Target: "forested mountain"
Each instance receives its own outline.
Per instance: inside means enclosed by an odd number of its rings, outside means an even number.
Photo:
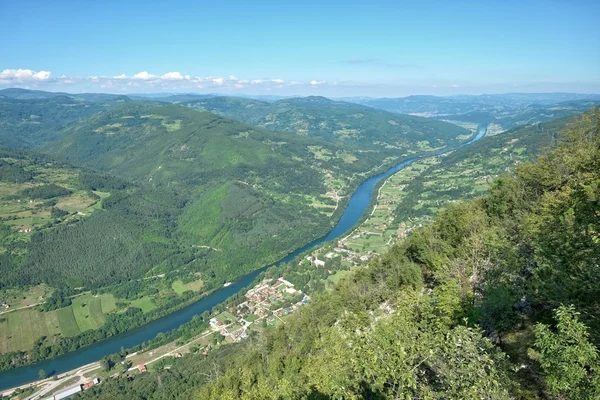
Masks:
[[[166,398],[239,399],[278,398],[423,398],[508,399],[512,398],[593,399],[600,398],[599,310],[600,216],[600,111],[594,110],[567,127],[560,135],[557,147],[533,163],[521,163],[513,175],[498,178],[484,197],[450,206],[439,214],[432,225],[417,230],[382,256],[290,316],[284,324],[256,338],[212,352],[207,356],[191,354],[173,362],[171,368],[127,378],[110,379],[86,392],[83,397],[162,399]]]
[[[458,142],[470,133],[466,130],[455,125],[415,116],[399,115],[352,103],[336,101],[317,96],[311,96],[304,98],[293,98],[270,102],[232,97],[214,97],[181,103],[186,106],[216,112],[250,124],[274,131],[288,132],[357,145],[364,149],[375,149],[379,151],[404,149],[408,148],[419,150],[442,147]]]
[[[38,106],[48,111],[49,123],[42,119],[40,129],[28,136],[38,148],[53,157],[81,167],[109,173],[107,182],[89,183],[77,178],[81,173],[74,168],[68,181],[48,164],[34,162],[26,152],[24,161],[11,161],[11,151],[5,151],[7,160],[3,168],[18,187],[69,188],[70,192],[50,194],[48,198],[59,198],[81,191],[105,191],[111,194],[102,201],[102,210],[79,222],[53,226],[53,220],[43,220],[51,211],[34,207],[39,224],[24,219],[23,228],[34,228],[30,249],[9,267],[2,280],[3,285],[45,283],[70,287],[89,286],[98,287],[140,277],[152,269],[156,273],[169,271],[172,266],[194,259],[196,272],[204,271],[207,281],[223,282],[275,259],[329,229],[336,206],[333,191],[342,196],[369,171],[383,162],[379,155],[360,154],[355,150],[300,136],[272,132],[246,125],[214,114],[187,109],[181,106],[132,103],[113,106],[90,117],[68,122],[71,114],[49,113],[53,106],[80,105],[70,98],[60,96],[42,100],[28,100],[30,110]],[[53,141],[42,140],[40,132],[52,132]],[[92,271],[105,271],[91,279],[84,278]],[[7,119],[20,113],[7,114]],[[110,242],[110,237],[123,239]],[[82,248],[95,250],[81,252]]]
[[[75,99],[72,95],[65,95],[46,92],[33,92],[14,89],[0,90],[0,146],[18,148],[33,148],[44,143],[48,143],[58,139],[61,134],[61,129],[76,121],[84,119],[116,104],[122,103],[130,100],[123,96],[113,96],[103,101],[88,101]],[[1,93],[12,93],[16,90],[19,96],[9,97]]]

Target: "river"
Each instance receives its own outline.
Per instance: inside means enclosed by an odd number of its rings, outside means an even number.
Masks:
[[[260,273],[273,265],[290,262],[297,256],[324,243],[339,238],[356,224],[365,212],[371,201],[375,187],[378,183],[421,158],[415,157],[404,161],[379,174],[365,180],[352,195],[343,214],[338,222],[328,234],[311,242],[289,254],[275,263],[265,266],[242,277],[230,285],[219,289],[195,303],[185,307],[164,317],[132,330],[106,339],[97,343],[46,361],[6,371],[0,373],[0,390],[23,385],[39,379],[38,373],[41,368],[49,374],[60,374],[99,360],[107,355],[119,352],[121,348],[130,348],[154,338],[158,333],[170,331],[191,320],[194,315],[198,315],[213,308],[252,283]],[[451,149],[438,150],[437,155],[466,146],[484,137],[487,131],[487,125],[480,125],[476,135],[464,143]]]

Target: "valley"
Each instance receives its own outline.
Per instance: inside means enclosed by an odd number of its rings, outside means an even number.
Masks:
[[[109,115],[100,115],[68,127],[58,143],[51,142],[38,147],[48,155],[38,156],[25,149],[16,159],[9,152],[4,160],[6,221],[17,221],[4,240],[11,250],[8,254],[28,264],[42,250],[46,261],[52,262],[52,254],[40,247],[20,253],[13,250],[29,241],[59,249],[58,254],[70,252],[60,246],[66,242],[64,226],[80,226],[77,236],[89,234],[85,224],[98,218],[103,230],[114,229],[113,238],[127,239],[135,230],[121,223],[111,228],[112,216],[155,215],[155,225],[140,226],[148,243],[165,244],[168,236],[173,255],[187,248],[194,261],[178,265],[176,259],[138,272],[135,268],[125,272],[125,281],[98,277],[83,285],[76,268],[67,275],[61,273],[33,282],[28,294],[6,286],[0,292],[13,309],[0,314],[0,350],[6,354],[33,354],[39,361],[85,345],[86,341],[121,334],[82,349],[77,360],[64,357],[1,373],[15,385],[32,380],[39,368],[61,374],[82,364],[82,356],[90,362],[116,352],[121,347],[144,350],[130,360],[153,365],[152,371],[171,365],[171,358],[201,350],[222,352],[212,338],[221,336],[235,343],[280,325],[302,302],[257,316],[255,309],[239,320],[229,310],[245,305],[239,296],[249,284],[261,285],[269,280],[282,279],[298,292],[314,294],[332,289],[367,266],[414,231],[432,223],[437,213],[459,200],[476,197],[485,192],[493,179],[547,150],[567,121],[561,120],[502,132],[494,126],[491,135],[481,140],[486,128],[475,136],[475,123],[459,123],[464,131],[457,139],[476,143],[448,150],[430,148],[417,140],[407,154],[417,155],[380,174],[394,159],[385,152],[369,151],[369,170],[356,169],[363,152],[353,144],[332,143],[295,134],[282,141],[271,132],[225,120],[210,114],[170,105],[130,104],[113,106]],[[276,205],[289,213],[310,209],[313,217],[340,222],[327,234],[316,231],[301,240],[316,239],[268,266],[257,269],[275,259],[258,255],[256,264],[247,265],[247,258],[235,262],[235,251],[244,249],[232,241],[228,225],[214,225],[222,213],[242,213],[237,216],[229,216],[232,229],[243,227],[243,213],[254,222],[264,214],[248,196],[270,196],[269,207]],[[290,170],[293,161],[303,162],[310,159],[312,164],[300,173],[307,184],[295,186],[298,175],[276,177],[263,168],[259,174],[237,175],[248,166],[266,163],[276,170]],[[190,317],[209,311],[223,327],[209,336],[207,315],[195,322]],[[244,146],[224,157],[211,158],[210,153],[218,152],[224,139],[230,143],[226,148],[237,149],[236,140],[244,141]],[[226,264],[240,264],[235,273],[215,274],[214,265]],[[93,139],[102,152],[84,154]],[[74,289],[53,290],[52,285],[61,280]],[[195,267],[199,254],[211,270]],[[153,156],[136,159],[136,154],[150,154],[154,149],[162,149]],[[348,193],[355,184],[369,177],[354,193]],[[17,268],[15,279],[30,279]],[[116,142],[132,156],[123,158]],[[128,335],[127,330],[144,325],[138,333]],[[196,137],[196,128],[205,126],[206,133]],[[294,246],[282,245],[281,256]],[[221,287],[224,281],[235,281],[231,286]],[[143,203],[152,207],[140,214]],[[212,126],[220,128],[213,139]],[[151,259],[144,249],[144,263]],[[239,275],[255,270],[238,281]],[[135,141],[143,131],[144,141]],[[190,149],[208,149],[200,154]],[[90,259],[78,262],[90,266]],[[53,230],[52,236],[38,237]],[[350,233],[342,234],[360,222]],[[176,152],[187,152],[182,159]],[[305,233],[296,229],[297,238]],[[289,218],[280,213],[280,221]],[[279,254],[270,250],[269,257]]]
[[[364,179],[377,174],[409,155],[431,150],[419,137],[405,130],[386,130],[385,135],[403,137],[394,149],[362,149],[360,143],[346,138],[324,140],[317,134],[308,135],[274,132],[179,105],[131,101],[125,97],[32,93],[29,100],[23,91],[1,91],[8,111],[19,110],[31,101],[43,116],[51,107],[72,105],[60,125],[46,126],[42,121],[21,133],[20,162],[10,157],[14,150],[7,150],[4,169],[7,176],[4,186],[6,230],[3,242],[7,250],[0,255],[7,271],[0,279],[0,293],[9,301],[9,293],[17,284],[23,286],[23,293],[44,283],[52,289],[38,298],[38,308],[15,310],[2,323],[2,368],[10,368],[56,356],[142,325],[188,305],[228,282],[280,258],[291,251],[325,235],[351,201],[350,194]],[[437,144],[451,145],[470,135],[465,129],[441,121],[430,125],[425,119],[411,119],[445,140]],[[324,106],[353,109],[357,106],[338,102]],[[96,111],[92,116],[77,111],[81,104]],[[76,299],[91,292],[90,309],[86,301],[80,305]],[[380,111],[365,108],[360,112],[379,117]],[[353,115],[341,114],[351,128]],[[31,333],[21,337],[17,334],[22,328]],[[101,298],[113,305],[103,307]],[[17,308],[13,299],[7,306]]]

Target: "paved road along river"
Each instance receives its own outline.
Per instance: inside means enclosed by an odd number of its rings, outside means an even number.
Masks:
[[[352,196],[341,218],[328,234],[300,248],[273,264],[261,268],[241,278],[237,281],[210,294],[197,302],[138,328],[55,358],[32,365],[18,368],[0,373],[0,390],[23,385],[37,380],[40,369],[52,374],[59,374],[96,361],[107,355],[120,351],[121,347],[129,348],[154,338],[158,333],[170,331],[191,320],[193,316],[211,309],[250,284],[261,272],[275,264],[286,263],[294,259],[298,255],[315,247],[340,237],[357,223],[369,205],[375,188],[378,183],[419,159],[415,157],[404,161],[384,172],[368,179],[359,186]],[[475,136],[458,147],[464,147],[484,137],[488,127],[481,124]],[[441,150],[436,154],[442,154],[456,148]]]

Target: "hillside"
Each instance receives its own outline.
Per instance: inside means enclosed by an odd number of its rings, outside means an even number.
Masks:
[[[433,225],[422,228],[382,256],[295,312],[280,326],[240,344],[223,345],[206,355],[192,354],[170,361],[168,368],[132,377],[111,379],[85,393],[85,397],[106,399],[118,397],[158,399],[168,398],[245,399],[268,398],[393,398],[596,399],[600,393],[599,334],[598,269],[593,267],[600,262],[599,176],[600,166],[599,113],[594,110],[561,132],[558,146],[535,163],[522,163],[513,175],[498,178],[483,198],[450,206],[438,215]]]
[[[395,214],[402,220],[427,216],[434,216],[438,210],[455,201],[473,198],[479,196],[487,190],[494,179],[510,171],[523,162],[532,160],[549,149],[556,141],[557,134],[574,118],[570,118],[514,129],[498,135],[486,137],[466,148],[462,148],[437,159],[434,165],[428,166],[421,172],[407,183],[403,190],[402,199]]]
[[[57,93],[28,91],[15,89],[0,90],[0,146],[16,148],[32,148],[44,143],[52,142],[60,136],[60,131],[68,125],[84,119],[114,105],[129,101],[122,96],[107,96],[106,101],[93,101],[79,100],[69,95],[64,95]],[[10,97],[6,94],[13,94],[14,90],[18,96]]]
[[[270,102],[231,97],[215,97],[181,103],[189,107],[215,112],[268,130],[287,132],[355,145],[361,148],[386,152],[402,150],[421,151],[451,145],[465,139],[471,132],[455,125],[420,117],[395,114],[352,103],[329,100],[323,97],[311,96],[304,98],[293,98]]]
[[[128,103],[111,107],[88,118],[78,119],[56,133],[52,142],[38,142],[37,149],[72,165],[104,172],[135,183],[104,201],[102,208],[107,211],[70,229],[58,227],[33,235],[40,240],[28,258],[45,258],[50,269],[69,253],[69,264],[81,265],[70,272],[73,276],[84,266],[106,262],[109,269],[117,260],[109,261],[98,255],[92,257],[95,261],[81,258],[86,256],[70,249],[87,248],[106,230],[110,230],[116,214],[128,216],[119,223],[131,242],[124,243],[122,252],[136,259],[135,265],[145,264],[145,268],[132,267],[132,277],[142,275],[153,268],[155,273],[169,271],[164,259],[181,252],[178,243],[188,248],[203,249],[195,264],[216,282],[228,280],[277,258],[328,229],[341,198],[370,171],[382,163],[380,158],[310,138],[267,131],[209,113],[190,110],[180,106],[143,103]],[[164,254],[139,256],[143,246],[135,243],[139,234],[148,243],[163,242]],[[69,243],[70,248],[57,252],[45,246],[61,248],[60,243]],[[34,280],[50,283],[42,272]],[[49,99],[69,103],[72,99],[57,97]],[[75,286],[83,283],[78,279],[66,281]],[[103,219],[104,226],[98,227],[94,221]],[[40,100],[28,100],[36,106]],[[54,130],[53,124],[42,129]],[[38,176],[52,175],[46,171]],[[26,228],[37,228],[36,223]],[[63,275],[54,271],[54,277]]]

